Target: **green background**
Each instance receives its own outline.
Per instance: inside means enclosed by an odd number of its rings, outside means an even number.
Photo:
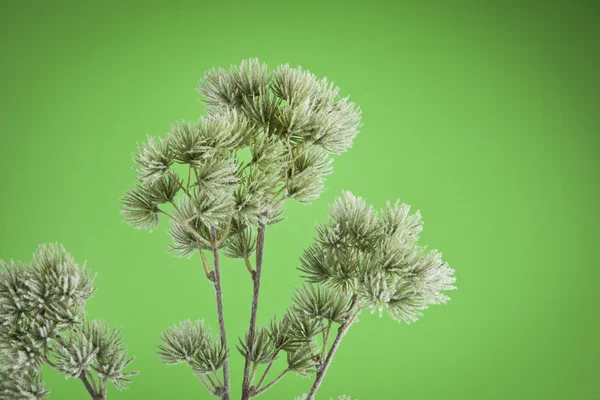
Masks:
[[[599,15],[597,6],[574,2],[506,3],[428,3],[336,1],[258,2],[56,2],[1,2],[0,11],[1,133],[0,257],[29,260],[38,243],[57,241],[98,274],[96,295],[88,304],[90,315],[122,327],[140,375],[126,392],[109,391],[111,399],[202,399],[210,396],[185,366],[163,366],[154,352],[161,330],[183,319],[203,317],[217,331],[213,289],[202,275],[199,259],[178,259],[166,252],[169,240],[163,225],[152,233],[132,229],[120,221],[119,199],[134,182],[131,154],[147,134],[162,135],[178,120],[198,118],[204,109],[194,88],[206,69],[240,63],[243,58],[258,57],[272,67],[288,62],[334,80],[363,109],[364,125],[351,150],[337,158],[324,195],[309,207],[289,203],[286,222],[268,230],[259,321],[264,322],[274,313],[282,313],[300,280],[298,257],[311,241],[315,222],[325,219],[328,203],[344,189],[364,197],[378,208],[397,197],[421,210],[426,224],[422,242],[441,251],[456,271],[458,288],[447,305],[433,307],[414,325],[397,324],[386,316],[364,314],[345,338],[319,394],[321,399],[344,393],[360,399],[599,399],[598,244],[599,177]],[[224,262],[223,283],[230,345],[247,327],[252,286],[242,262]],[[85,399],[84,387],[49,370],[44,374],[53,399]],[[308,390],[311,380],[290,375],[261,399],[290,399]],[[233,398],[240,396],[242,357],[232,350]]]

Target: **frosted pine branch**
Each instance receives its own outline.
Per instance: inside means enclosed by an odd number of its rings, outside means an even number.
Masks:
[[[50,392],[45,389],[41,377],[42,367],[45,363],[70,378],[82,379],[92,400],[106,399],[106,386],[109,381],[119,390],[125,389],[137,372],[126,370],[133,359],[127,357],[127,350],[123,344],[119,330],[112,330],[104,323],[97,321],[85,322],[85,304],[95,291],[94,277],[85,266],[78,265],[62,246],[54,244],[40,246],[31,263],[0,261],[0,399],[25,400],[47,398]]]
[[[360,126],[361,112],[355,104],[339,96],[339,88],[325,78],[319,79],[306,70],[283,65],[272,71],[254,58],[226,70],[221,68],[207,71],[197,90],[204,96],[207,114],[194,121],[184,121],[174,124],[165,136],[149,137],[138,148],[133,157],[138,181],[122,199],[122,214],[127,224],[139,229],[155,229],[163,219],[169,222],[171,240],[170,250],[180,257],[191,257],[198,253],[206,276],[215,285],[219,320],[223,322],[223,307],[220,300],[220,275],[217,270],[218,254],[221,249],[226,257],[243,259],[254,285],[248,342],[241,342],[247,362],[244,380],[243,397],[248,398],[251,382],[249,368],[254,355],[255,324],[260,288],[261,261],[257,258],[254,268],[251,259],[255,253],[262,254],[262,241],[266,228],[283,220],[283,202],[289,199],[308,204],[323,192],[325,177],[331,173],[332,157],[349,149]],[[210,392],[224,399],[228,398],[227,358],[220,370],[225,386],[205,384]],[[165,344],[160,353],[165,363],[175,360],[167,357]],[[205,250],[214,253],[213,266],[205,254]],[[182,327],[182,335],[191,335],[193,331]],[[223,346],[225,342],[224,326],[220,326]]]
[[[138,179],[122,200],[122,214],[129,225],[141,229],[155,229],[162,219],[169,222],[170,250],[178,257],[199,257],[204,274],[214,287],[219,325],[219,340],[214,340],[202,323],[185,322],[164,332],[159,354],[165,364],[187,363],[210,394],[225,400],[229,400],[228,350],[221,288],[220,255],[239,260],[241,273],[248,272],[253,284],[249,328],[236,346],[245,361],[242,383],[242,400],[257,396],[282,381],[289,372],[315,377],[306,399],[313,400],[344,337],[364,309],[387,314],[396,320],[408,323],[416,321],[429,306],[449,301],[445,291],[454,289],[454,272],[435,250],[429,251],[417,242],[423,224],[419,212],[411,214],[409,205],[397,202],[378,212],[363,199],[346,192],[331,205],[328,221],[317,225],[315,240],[302,254],[299,268],[307,283],[292,296],[292,304],[284,315],[262,327],[257,325],[266,231],[283,220],[286,199],[308,204],[324,191],[326,177],[332,173],[333,156],[349,150],[361,125],[361,111],[349,98],[340,96],[340,89],[326,78],[318,78],[304,69],[281,65],[271,71],[255,58],[226,69],[220,68],[207,71],[197,89],[204,97],[207,114],[194,121],[177,122],[163,137],[149,137],[133,156]]]

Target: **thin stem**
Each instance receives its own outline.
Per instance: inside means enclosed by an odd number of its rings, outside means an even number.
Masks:
[[[273,209],[277,209],[288,197],[289,199],[289,194],[286,194],[281,197],[273,207]],[[283,192],[283,189],[285,189],[285,186],[275,194],[275,198],[276,197],[281,193]]]
[[[336,352],[340,344],[343,337],[358,315],[360,311],[357,311],[340,326],[338,333],[332,345],[330,350],[324,363],[317,372],[315,380],[308,395],[307,400],[314,400],[316,393],[320,386]],[[351,310],[354,310],[354,304]]]
[[[332,325],[332,321],[330,320],[329,319],[328,324],[328,325],[324,331],[323,329],[323,345],[320,360],[321,364],[324,361],[327,347],[327,344]]]
[[[80,379],[83,383],[85,387],[92,399],[96,400],[103,399],[103,397],[99,397],[99,395],[95,393],[93,388],[87,378],[84,371],[83,370],[79,376]]]
[[[200,380],[209,392],[214,395],[217,395],[215,388],[201,375],[198,375],[199,380]]]
[[[231,225],[233,217],[230,217],[227,225],[226,228],[221,236],[217,242],[217,245],[219,245],[224,241],[228,234],[231,227]]]
[[[200,186],[200,181],[198,172],[196,168],[193,169],[194,173],[194,174],[196,178],[196,183],[195,183],[191,186],[195,186],[198,185],[199,188]]]
[[[281,194],[286,190],[286,187],[285,182],[282,187],[276,192],[274,196],[275,198]],[[277,203],[276,206],[280,204],[278,203]]]
[[[287,167],[281,175],[280,178],[281,179],[286,175],[293,165],[304,152],[310,148],[310,144],[309,146],[304,146],[303,147],[304,143],[303,141],[298,147],[299,149],[298,153],[293,157]]]
[[[176,201],[171,200],[170,202],[173,206],[176,211],[181,215],[181,212],[179,208],[175,202]]]
[[[258,388],[262,385],[275,361],[278,353],[279,353],[280,349],[281,348],[278,348],[275,353],[272,360],[270,361],[262,375],[259,381],[256,386]]]
[[[255,272],[252,268],[249,257],[248,255],[244,255],[244,259],[245,263],[247,269],[250,274],[250,275],[253,280],[255,276]],[[239,233],[237,234],[238,240],[239,244],[240,242],[241,247],[245,247],[243,241],[242,235]]]
[[[303,141],[297,148],[299,149],[298,153],[293,157],[288,165],[279,178],[279,181],[281,181],[292,167],[297,160],[304,152],[310,148],[310,145],[305,146]],[[283,185],[274,195],[275,198],[281,194],[286,190],[285,181]],[[286,197],[284,196],[276,203],[275,208],[276,208],[284,201]]]
[[[258,366],[258,363],[253,363],[252,369],[249,380],[251,385],[255,377]]]
[[[101,393],[96,393],[95,388],[95,383],[92,377],[90,375],[90,379],[92,379],[93,385],[90,382],[86,376],[86,371],[82,371],[79,376],[87,390],[89,394],[93,400],[98,400],[105,399]],[[47,349],[46,349],[44,353],[44,359],[47,364],[51,367],[61,372],[57,365],[55,364],[49,359]]]
[[[176,222],[181,224],[185,226],[185,224],[184,224],[172,215],[169,213],[161,209],[159,209],[159,212],[165,215]]]
[[[44,358],[47,364],[53,368],[58,370],[58,366],[56,365],[51,361],[50,360],[48,356],[47,349],[45,351]]]
[[[255,271],[253,270],[248,256],[245,256],[244,259],[246,267],[252,278],[253,280],[255,276]]]
[[[169,169],[168,171],[167,169],[167,174],[173,179],[177,182],[178,186],[184,191],[187,196],[191,198],[192,197],[190,193],[186,187],[180,182],[178,177],[174,175],[172,171]]]
[[[262,388],[255,391],[252,396],[257,396],[261,394],[269,389],[279,382],[290,370],[289,368],[285,370],[280,374],[280,375],[268,384]]]
[[[227,349],[226,334],[223,307],[220,268],[217,241],[217,236],[215,227],[211,225],[211,238],[213,242],[214,275],[214,283],[220,332],[221,342],[225,349]],[[223,387],[222,400],[230,400],[229,375],[228,360],[226,359],[223,366],[223,375],[224,383]]]
[[[250,383],[249,379],[250,367],[250,362],[252,358],[253,346],[256,328],[256,320],[260,288],[260,282],[262,269],[265,234],[266,229],[265,224],[261,222],[258,227],[256,254],[256,268],[253,280],[253,294],[250,321],[247,342],[247,352],[245,362],[242,392],[242,400],[248,400],[250,397]]]
[[[203,267],[205,272],[205,275],[208,280],[213,281],[213,279],[207,258],[202,249],[201,246],[198,246],[199,253],[201,258]]]
[[[98,380],[98,393],[99,399],[105,399],[106,395],[107,380],[99,377]],[[91,373],[90,376],[91,378]]]
[[[237,172],[237,174],[241,177],[242,172],[248,167],[252,165],[252,162],[247,162],[249,163],[245,163]]]
[[[187,185],[186,185],[189,191],[191,176],[191,171],[192,167],[190,163],[188,169]]]
[[[219,385],[216,384],[215,383],[210,375],[211,374],[207,374],[206,376],[211,385],[215,388]]]
[[[98,394],[101,394],[102,385],[101,378],[98,378],[98,384],[96,384],[96,381],[95,381],[93,376],[90,371],[85,371],[87,377],[91,385]]]
[[[214,376],[218,384],[218,386],[223,386],[223,383],[219,377],[217,373],[217,371],[213,371]]]
[[[205,245],[210,247],[211,245],[212,244],[205,239],[194,229],[186,223],[185,222],[180,220],[169,213],[159,208],[158,207],[158,212],[159,212],[165,215],[175,222],[187,229],[187,230],[195,236],[198,241]]]

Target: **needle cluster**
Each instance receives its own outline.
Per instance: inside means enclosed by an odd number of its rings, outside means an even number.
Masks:
[[[219,69],[207,72],[198,89],[206,98],[207,115],[198,120],[175,123],[165,137],[149,137],[134,155],[138,183],[122,200],[122,212],[127,223],[138,228],[152,229],[158,225],[163,205],[170,203],[175,209],[170,232],[173,239],[173,249],[179,256],[187,256],[197,250],[198,245],[210,248],[210,226],[223,227],[231,220],[233,239],[227,243],[238,256],[238,233],[243,236],[245,227],[278,222],[282,200],[290,198],[305,203],[317,198],[324,189],[324,177],[331,173],[332,155],[342,153],[350,147],[360,125],[360,110],[346,98],[339,98],[339,88],[325,79],[319,80],[308,71],[284,65],[269,73],[266,66],[253,58],[227,70]]]

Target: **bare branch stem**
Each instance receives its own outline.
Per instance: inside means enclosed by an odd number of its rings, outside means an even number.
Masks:
[[[360,311],[354,312],[356,304],[357,303],[353,303],[351,310],[351,316],[339,327],[337,335],[322,366],[318,369],[315,380],[308,395],[307,400],[314,400],[316,394],[325,376],[335,354],[340,344],[343,337],[346,333],[349,328],[353,323],[358,315]]]
[[[217,242],[216,228],[211,225],[211,239],[213,243],[214,274],[214,283],[216,298],[217,310],[221,340],[222,345],[227,349],[226,333],[223,308],[223,304],[221,282],[221,274]],[[223,378],[224,382],[223,387],[223,391],[221,396],[222,400],[230,400],[229,371],[228,360],[226,359],[223,366]]]
[[[291,369],[286,369],[276,378],[268,384],[262,388],[261,389],[257,389],[255,393],[254,391],[253,397],[261,394],[269,389],[279,382],[290,370]]]
[[[247,351],[245,363],[242,392],[242,400],[248,400],[250,397],[250,385],[251,383],[249,379],[250,371],[250,362],[252,358],[253,345],[256,329],[256,318],[257,314],[260,289],[260,282],[262,269],[265,234],[266,229],[265,224],[261,222],[258,227],[256,254],[256,268],[253,280],[253,294],[251,312],[247,342]]]

